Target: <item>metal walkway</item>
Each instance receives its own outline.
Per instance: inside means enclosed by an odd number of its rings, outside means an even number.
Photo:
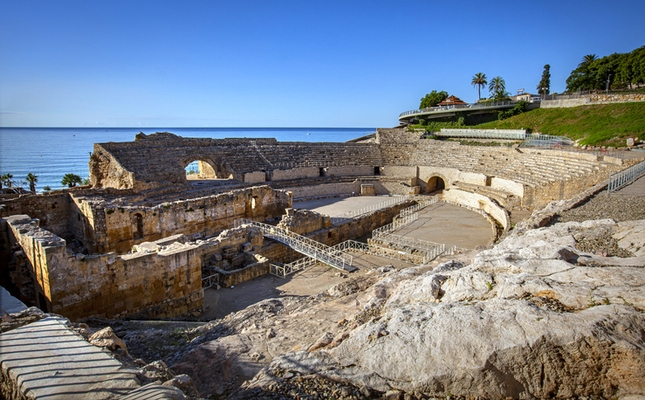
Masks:
[[[239,219],[235,221],[235,227],[248,226],[259,228],[266,237],[273,239],[307,256],[337,269],[350,272],[357,270],[352,264],[353,258],[351,255],[345,254],[341,251],[325,245],[316,241],[281,228],[247,219]]]

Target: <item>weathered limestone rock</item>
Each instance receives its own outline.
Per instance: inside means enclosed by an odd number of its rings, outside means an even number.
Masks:
[[[247,387],[263,387],[273,381],[276,371],[289,371],[297,376],[316,373],[330,379],[368,387],[383,392],[394,390],[431,396],[455,396],[494,398],[564,398],[595,395],[606,397],[645,394],[645,268],[623,266],[591,267],[576,264],[577,260],[609,259],[577,250],[575,237],[586,232],[609,229],[631,246],[631,237],[638,237],[640,224],[617,224],[610,220],[565,223],[512,235],[493,249],[481,252],[469,266],[443,264],[431,272],[408,274],[404,271],[393,274],[373,286],[375,294],[379,288],[391,288],[380,293],[385,302],[379,315],[349,332],[349,336],[335,348],[329,347],[314,352],[298,351],[277,357]]]
[[[124,342],[120,338],[116,336],[111,327],[107,327],[98,331],[89,337],[88,341],[92,344],[96,346],[106,348],[112,351],[119,349],[122,349],[127,355],[127,348]]]
[[[303,235],[323,229],[331,226],[331,221],[330,217],[313,211],[297,209],[291,209],[286,209],[286,213],[278,225],[278,227],[288,230],[297,234]]]

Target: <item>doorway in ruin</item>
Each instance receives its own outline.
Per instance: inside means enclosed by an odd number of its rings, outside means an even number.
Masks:
[[[437,191],[441,191],[445,188],[446,184],[444,179],[442,177],[438,176],[433,176],[427,181],[426,188],[426,192],[429,193]]]
[[[142,214],[138,213],[136,213],[132,216],[133,232],[133,238],[135,239],[139,239],[143,238],[144,234],[143,229],[143,218]]]
[[[208,160],[196,159],[187,163],[185,168],[187,180],[204,180],[227,179],[233,179],[233,175],[230,170],[226,165],[220,165]]]

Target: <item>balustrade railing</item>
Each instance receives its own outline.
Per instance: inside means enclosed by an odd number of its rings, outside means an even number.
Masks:
[[[608,192],[610,193],[619,189],[633,182],[645,174],[645,160],[628,168],[624,170],[610,175],[608,182]]]
[[[303,254],[313,258],[335,268],[343,270],[355,270],[352,266],[352,256],[337,251],[319,242],[278,227],[246,219],[239,219],[234,222],[236,228],[247,225],[259,228],[265,236],[278,241],[286,245]]]

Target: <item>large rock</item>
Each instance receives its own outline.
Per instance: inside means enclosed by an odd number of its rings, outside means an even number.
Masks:
[[[277,357],[247,387],[265,387],[276,380],[276,371],[289,371],[297,375],[316,373],[325,377],[384,392],[393,389],[430,396],[457,396],[493,398],[563,398],[594,395],[609,397],[645,394],[645,271],[642,267],[622,266],[622,258],[598,256],[578,250],[576,237],[586,237],[593,231],[606,230],[625,246],[637,247],[632,240],[640,231],[640,224],[617,224],[610,220],[560,224],[511,235],[493,249],[481,252],[469,266],[444,265],[423,274],[410,274],[406,280],[404,271],[388,277],[372,288],[389,287],[381,293],[380,314],[349,332],[349,336],[335,348],[323,348],[315,352],[296,351]],[[635,256],[630,263],[643,265],[643,257]]]

